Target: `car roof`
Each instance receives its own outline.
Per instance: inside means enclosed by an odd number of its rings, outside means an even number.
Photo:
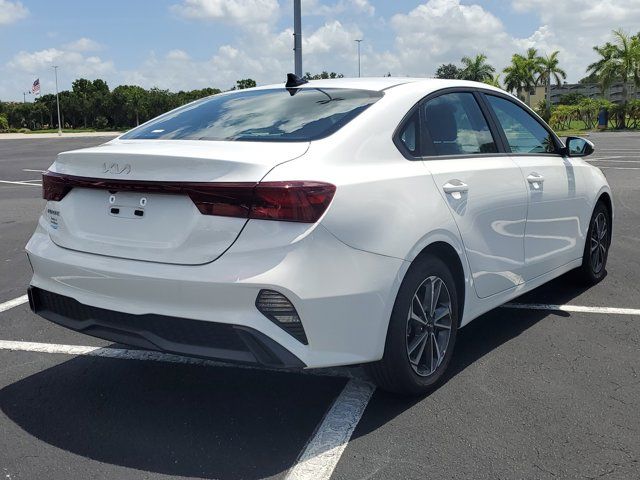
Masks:
[[[410,77],[362,77],[360,78],[343,78],[312,80],[297,88],[339,88],[360,89],[376,91],[381,91],[404,85],[406,86],[419,84],[422,89],[432,91],[452,87],[481,87],[490,90],[494,90],[503,91],[494,87],[483,83],[459,80],[428,78]],[[274,84],[257,87],[257,89],[265,89],[282,88],[285,82],[278,84]]]

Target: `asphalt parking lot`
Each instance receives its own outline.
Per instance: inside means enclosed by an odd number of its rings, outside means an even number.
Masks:
[[[600,133],[591,135],[597,153],[588,160],[604,170],[614,193],[616,216],[607,277],[595,288],[578,288],[566,275],[516,300],[522,308],[500,308],[486,314],[460,331],[452,368],[444,385],[425,399],[403,399],[375,390],[360,369],[340,369],[312,374],[272,372],[149,354],[71,332],[32,315],[22,299],[31,275],[23,249],[43,208],[38,173],[48,167],[58,152],[103,143],[105,138],[52,138],[0,141],[0,479],[141,479],[192,478],[247,479],[276,478],[307,479],[393,479],[470,478],[477,479],[640,478],[640,133]]]

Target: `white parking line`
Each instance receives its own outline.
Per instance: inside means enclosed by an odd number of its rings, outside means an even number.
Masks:
[[[25,172],[30,172],[45,173],[46,171],[47,170],[30,169],[21,169]]]
[[[216,361],[163,353],[155,351],[143,350],[124,349],[107,347],[97,347],[77,345],[55,344],[4,340],[0,340],[0,350],[4,350],[41,353],[110,358],[126,360],[152,361],[161,362],[193,365],[223,367],[230,366],[230,364]],[[259,367],[253,367],[249,365],[233,364],[234,367],[245,369],[256,369]]]
[[[96,347],[79,345],[57,344],[4,340],[0,340],[0,350],[6,350],[20,352],[28,352],[109,358],[127,360],[150,361],[181,364],[201,366],[235,368],[249,370],[271,371],[281,373],[288,373],[356,379],[361,376],[359,369],[339,368],[334,368],[303,370],[285,370],[245,364],[228,363],[217,361],[147,350],[126,349],[110,347]]]
[[[287,474],[286,480],[329,480],[335,468],[367,406],[375,389],[374,385],[366,380],[351,378],[336,399],[302,452],[297,461]],[[191,365],[268,370],[264,368],[247,365],[226,364],[222,362],[162,353],[154,351],[122,349],[118,348],[55,344],[4,340],[0,340],[0,350],[109,358],[127,360],[155,361]],[[344,377],[349,374],[328,369],[326,370],[296,372],[318,375]]]
[[[607,163],[640,163],[640,160],[633,160],[627,159],[631,157],[607,157],[605,158],[599,159],[595,158],[588,161],[591,163],[596,163],[600,162]],[[624,160],[614,160],[614,158],[624,158]]]
[[[41,184],[37,183],[28,183],[31,182],[39,182],[40,180],[41,179],[36,179],[36,180],[16,181],[14,181],[0,180],[0,183],[20,185],[41,186]]]
[[[375,389],[374,385],[370,383],[352,379],[347,384],[330,409],[317,429],[314,435],[305,448],[296,463],[288,472],[285,480],[329,480],[355,429],[362,416]]]
[[[28,298],[26,294],[22,296],[18,297],[0,304],[0,313],[6,311],[10,309],[28,302]]]
[[[623,315],[631,315],[640,316],[640,309],[633,309],[609,307],[595,307],[571,305],[536,304],[509,303],[502,306],[502,308],[537,310],[561,311],[570,312],[595,313],[612,314]]]
[[[603,169],[608,169],[627,170],[640,170],[640,167],[613,167],[601,166],[597,166],[598,168]]]
[[[631,158],[628,156],[606,156],[602,157],[594,157],[586,159],[587,162],[600,161],[610,161],[614,159],[629,158]]]
[[[306,373],[350,378],[340,394],[333,403],[295,463],[287,473],[286,480],[329,480],[341,457],[375,390],[375,386],[371,383],[343,372],[328,369],[324,371],[303,371],[299,373]],[[250,369],[263,368],[246,365],[233,365],[215,361],[163,353],[154,351],[125,349],[106,347],[97,347],[0,340],[0,350],[20,351],[111,358],[127,360],[155,361],[180,364]],[[510,303],[502,306],[502,308],[593,313],[640,316],[640,309],[567,305]],[[0,312],[4,311],[26,302],[28,297],[23,296],[0,305]]]

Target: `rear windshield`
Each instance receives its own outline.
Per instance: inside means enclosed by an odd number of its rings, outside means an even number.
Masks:
[[[210,97],[171,111],[124,135],[121,139],[168,139],[246,141],[309,141],[325,137],[335,132],[383,96],[381,92],[363,90],[330,88],[324,89],[307,87],[298,90],[272,89],[243,91]]]

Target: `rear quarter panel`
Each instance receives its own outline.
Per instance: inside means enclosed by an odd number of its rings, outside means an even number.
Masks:
[[[407,160],[399,151],[392,140],[394,131],[410,108],[429,92],[416,89],[411,94],[392,97],[389,92],[383,99],[335,134],[325,139],[311,143],[308,151],[303,157],[280,165],[267,174],[263,181],[292,180],[315,180],[333,183],[337,188],[333,201],[321,221],[322,225],[345,244],[356,249],[405,260],[408,266],[425,247],[439,241],[448,243],[457,251],[464,269],[467,291],[471,292],[468,266],[457,227],[442,197],[435,187],[430,174],[423,162]],[[465,305],[471,295],[465,295]]]

